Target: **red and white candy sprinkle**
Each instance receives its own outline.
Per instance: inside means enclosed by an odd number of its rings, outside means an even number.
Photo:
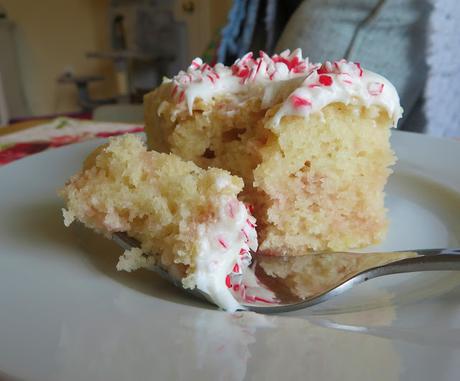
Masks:
[[[292,105],[296,108],[310,106],[312,104],[310,100],[306,99],[296,95],[292,95],[291,97],[291,101]]]
[[[379,82],[372,82],[367,85],[368,90],[369,94],[372,96],[376,96],[380,95],[383,91],[384,87],[384,84]]]
[[[225,239],[221,237],[219,237],[218,240],[218,242],[222,248],[227,249],[229,248],[229,245]]]

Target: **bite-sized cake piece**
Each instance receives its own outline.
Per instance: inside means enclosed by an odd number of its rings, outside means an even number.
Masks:
[[[303,58],[300,49],[271,57],[261,52],[257,59],[250,53],[238,60],[229,68],[221,64],[211,67],[196,58],[189,67],[145,97],[146,113],[146,128],[149,148],[165,152],[171,152],[204,168],[211,166],[225,169],[243,178],[245,186],[240,198],[254,205],[258,224],[259,246],[261,252],[277,255],[293,255],[307,251],[343,250],[375,244],[383,238],[387,228],[383,189],[395,160],[389,141],[390,127],[395,126],[402,112],[396,90],[389,81],[379,75],[362,69],[358,63],[342,61],[314,64]]]
[[[123,137],[111,139],[109,144],[99,147],[87,158],[81,171],[70,179],[61,192],[67,206],[63,211],[66,225],[77,219],[89,227],[107,236],[117,232],[125,232],[140,242],[142,247],[125,252],[118,262],[117,269],[129,271],[158,264],[182,279],[183,285],[188,288],[196,287],[208,294],[211,300],[224,309],[233,311],[240,307],[232,295],[232,286],[238,282],[243,271],[251,261],[250,250],[257,250],[257,237],[255,229],[255,219],[237,197],[243,186],[242,180],[221,169],[203,169],[174,155],[148,151],[142,141],[134,135],[127,135]]]

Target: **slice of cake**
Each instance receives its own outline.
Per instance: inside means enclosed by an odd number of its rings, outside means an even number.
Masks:
[[[81,171],[71,178],[61,192],[68,208],[63,210],[66,226],[78,219],[87,226],[107,236],[123,231],[140,242],[142,247],[125,252],[118,262],[117,269],[129,271],[158,264],[182,280],[184,286],[191,289],[195,287],[208,294],[212,301],[226,310],[233,311],[240,307],[232,295],[232,291],[238,291],[237,283],[243,271],[251,261],[249,250],[257,250],[257,237],[255,229],[255,220],[242,202],[237,199],[237,194],[243,189],[243,181],[223,170],[213,168],[205,170],[172,154],[163,154],[152,151],[148,152],[140,139],[133,135],[111,139],[109,144],[99,147],[87,158]]]
[[[395,160],[389,141],[390,127],[395,126],[402,112],[397,93],[391,83],[381,76],[362,69],[359,64],[343,60],[316,65],[302,57],[300,49],[271,57],[261,52],[257,59],[250,53],[238,60],[230,68],[221,64],[211,67],[196,58],[186,71],[182,71],[171,80],[166,79],[161,86],[145,97],[147,134],[149,148],[164,152],[171,152],[204,168],[211,166],[228,170],[233,174],[243,178],[245,186],[239,198],[254,205],[257,220],[260,252],[275,255],[293,255],[310,251],[344,250],[370,245],[383,240],[387,227],[383,189]]]

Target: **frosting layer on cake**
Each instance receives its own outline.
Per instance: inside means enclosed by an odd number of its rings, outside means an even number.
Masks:
[[[244,99],[246,97],[261,96],[263,108],[268,108],[283,101],[273,120],[276,126],[283,116],[290,115],[306,116],[320,110],[331,103],[338,102],[346,104],[359,104],[369,107],[374,105],[384,108],[395,124],[402,114],[399,97],[393,85],[385,78],[375,73],[362,69],[360,64],[343,60],[331,62],[327,61],[322,64],[310,63],[308,58],[303,58],[301,50],[297,49],[291,53],[288,49],[279,55],[269,56],[262,51],[256,59],[251,52],[239,59],[230,67],[219,64],[212,67],[198,58],[194,59],[186,71],[181,71],[172,79],[173,85],[170,96],[179,104],[179,109],[185,107],[191,115],[195,99],[200,98],[204,103],[221,94],[236,94]]]

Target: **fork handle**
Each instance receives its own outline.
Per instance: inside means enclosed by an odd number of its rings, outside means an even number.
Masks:
[[[419,256],[404,259],[373,268],[363,272],[365,278],[369,279],[385,275],[424,271],[433,271],[460,270],[460,249],[456,248],[452,249],[430,249],[414,250]]]
[[[439,248],[437,249],[429,249],[411,250],[422,256],[432,256],[447,255],[451,255],[455,256],[456,255],[460,255],[460,248]]]

